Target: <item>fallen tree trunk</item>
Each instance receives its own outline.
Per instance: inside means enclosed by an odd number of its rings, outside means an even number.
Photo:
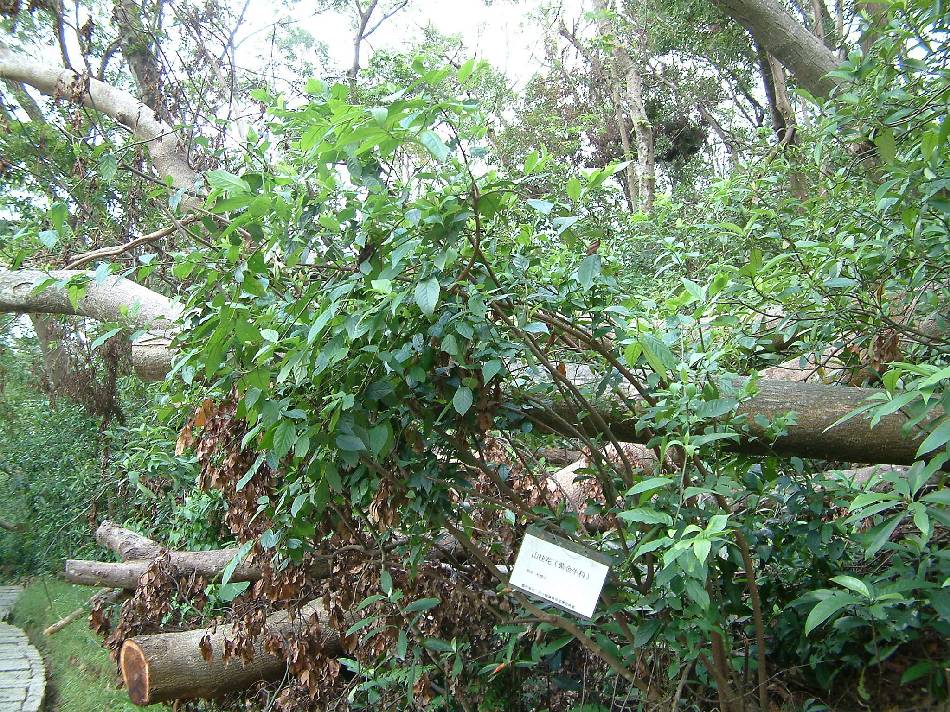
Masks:
[[[745,417],[745,430],[736,441],[723,441],[725,446],[735,451],[756,454],[770,453],[865,464],[908,464],[913,463],[923,432],[908,438],[901,432],[908,418],[900,412],[885,416],[873,430],[868,419],[858,416],[838,425],[833,424],[863,404],[869,398],[881,393],[879,389],[835,386],[811,383],[760,380],[757,394],[739,406],[738,414]],[[592,417],[578,418],[573,408],[560,400],[546,404],[554,414],[543,408],[522,411],[554,432],[570,437],[577,435],[563,423],[582,428],[596,435],[599,430]],[[647,442],[646,434],[637,430],[637,419],[626,406],[616,399],[602,399],[592,404],[620,442]],[[790,412],[797,413],[796,422],[787,426],[786,432],[773,440],[760,418],[771,421]],[[723,391],[740,384],[723,384]]]
[[[162,380],[171,368],[174,352],[170,347],[172,326],[181,314],[181,307],[164,296],[122,277],[110,276],[100,283],[93,279],[91,272],[68,270],[0,270],[0,313],[55,314],[81,316],[101,321],[125,324],[132,328],[147,332],[132,344],[130,356],[133,368],[140,379],[147,381]],[[58,282],[77,277],[88,278],[81,298],[74,304],[65,288],[53,284],[39,291],[39,287],[52,279]]]
[[[131,560],[117,563],[86,560],[66,560],[64,579],[73,584],[129,589],[136,588],[142,576],[153,563],[151,559]],[[168,552],[169,563],[182,574],[195,573],[209,579],[218,578],[237,552],[237,549],[222,549],[202,552]],[[239,563],[229,579],[234,582],[259,580],[262,576],[259,567]]]
[[[227,626],[214,631],[207,629],[149,635],[127,639],[121,648],[119,662],[121,673],[132,702],[138,705],[147,705],[179,699],[208,698],[247,687],[255,682],[279,678],[286,669],[286,660],[264,650],[264,636],[259,636],[249,662],[237,657],[224,660],[225,641],[234,635],[233,627]],[[267,618],[267,634],[285,635],[315,615],[323,628],[329,616],[321,604],[313,602],[301,608],[299,616],[291,617],[284,610]],[[323,645],[325,653],[334,653],[337,648],[338,640],[328,630]]]

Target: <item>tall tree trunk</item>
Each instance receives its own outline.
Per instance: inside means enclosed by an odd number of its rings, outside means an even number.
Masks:
[[[656,179],[655,174],[655,152],[653,128],[645,109],[643,81],[635,62],[631,61],[626,76],[627,96],[633,120],[633,125],[637,143],[637,157],[640,182],[640,189],[641,209],[647,213],[652,213],[654,204]]]
[[[628,198],[634,209],[652,212],[655,190],[655,156],[653,130],[645,109],[643,82],[636,59],[632,58],[630,52],[619,44],[611,19],[615,13],[607,0],[598,0],[597,6],[600,13],[598,28],[601,35],[613,39],[610,67],[611,89],[617,122],[626,159],[632,160],[633,152],[626,120],[627,110],[630,114],[633,132],[637,146],[636,157],[637,170],[631,170],[631,164],[627,168]],[[635,31],[634,51],[639,59],[645,56],[646,48],[641,34]]]

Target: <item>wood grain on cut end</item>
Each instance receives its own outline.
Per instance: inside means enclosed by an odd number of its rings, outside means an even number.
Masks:
[[[122,677],[132,702],[138,705],[149,705],[149,673],[147,659],[139,645],[132,640],[128,640],[123,643],[120,654],[120,665]]]

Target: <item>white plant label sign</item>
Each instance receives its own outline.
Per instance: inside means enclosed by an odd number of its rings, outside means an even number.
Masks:
[[[552,603],[563,609],[588,619],[592,616],[609,570],[609,557],[534,528],[529,528],[521,545],[509,582],[512,587]]]

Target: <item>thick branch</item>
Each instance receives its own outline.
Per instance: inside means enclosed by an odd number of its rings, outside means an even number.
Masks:
[[[142,379],[148,381],[161,380],[170,369],[174,353],[169,347],[171,330],[174,323],[181,315],[181,306],[160,294],[121,277],[110,276],[98,284],[89,272],[61,270],[47,272],[36,270],[0,270],[0,313],[45,314],[76,315],[107,322],[118,322],[149,332],[132,344],[131,360],[136,373]],[[65,288],[53,284],[40,291],[36,289],[51,279],[61,281],[81,275],[89,277],[83,296],[74,304]]]
[[[787,12],[777,0],[713,0],[724,12],[744,26],[765,51],[777,58],[794,76],[799,85],[818,98],[826,98],[838,82],[827,74],[838,66],[838,59],[819,39]]]
[[[198,175],[190,167],[179,150],[177,133],[170,126],[157,119],[153,111],[130,94],[108,84],[63,68],[47,65],[32,58],[21,56],[0,44],[0,78],[29,85],[51,97],[72,100],[108,116],[128,129],[136,139],[148,145],[154,167],[160,176],[170,178],[174,187],[188,190],[194,186]]]

